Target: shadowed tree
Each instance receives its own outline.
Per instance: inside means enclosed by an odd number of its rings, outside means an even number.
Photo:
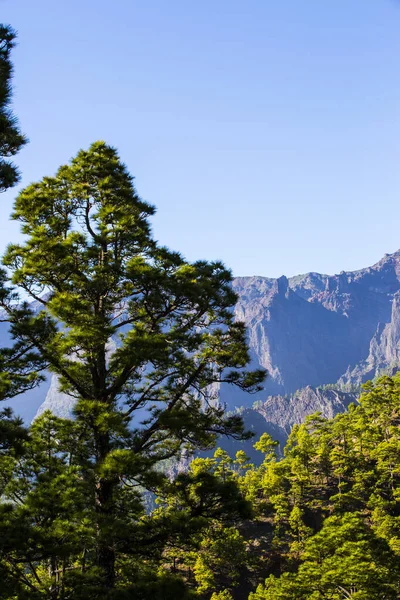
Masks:
[[[6,25],[0,24],[0,191],[4,191],[17,183],[19,179],[18,169],[10,160],[20,149],[27,141],[25,137],[21,132],[16,118],[13,114],[10,107],[12,95],[12,89],[11,82],[13,70],[12,64],[10,58],[11,52],[15,44],[16,33],[10,26]]]

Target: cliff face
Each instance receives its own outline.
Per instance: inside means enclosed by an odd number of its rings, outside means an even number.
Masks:
[[[334,389],[322,389],[308,386],[294,394],[285,396],[269,396],[265,402],[259,402],[251,409],[262,416],[266,422],[282,430],[282,435],[288,436],[293,425],[304,422],[306,417],[316,412],[320,412],[323,417],[328,418],[332,418],[337,414],[346,411],[351,402],[357,403],[357,394],[353,393],[344,392]]]
[[[240,411],[242,415],[246,429],[253,432],[254,438],[240,444],[231,440],[221,439],[218,444],[225,449],[232,455],[241,447],[253,461],[259,463],[263,457],[253,449],[254,441],[258,439],[262,433],[266,432],[275,440],[279,441],[281,451],[287,440],[293,425],[304,422],[307,416],[319,412],[324,418],[332,418],[337,414],[346,411],[350,403],[357,403],[358,394],[345,392],[334,389],[321,389],[308,386],[294,394],[285,396],[277,395],[267,397],[265,401],[256,402],[252,408],[245,408]]]
[[[305,415],[320,409],[328,417],[346,408],[349,399],[335,396],[325,390],[310,390],[324,384],[339,382],[347,389],[375,376],[381,372],[396,370],[400,362],[400,251],[386,256],[374,266],[354,272],[344,272],[333,276],[311,273],[290,278],[241,277],[234,279],[233,286],[238,295],[235,316],[247,324],[252,366],[267,368],[268,376],[264,390],[255,396],[250,396],[228,386],[223,386],[220,392],[221,401],[231,410],[241,406],[250,410],[244,413],[245,419],[266,423],[278,434],[286,435],[292,424],[304,419]],[[40,388],[8,403],[29,422],[36,412],[48,408],[60,415],[70,414],[72,403],[70,398],[59,393],[56,378]],[[0,330],[0,342],[7,346],[7,333],[3,326]],[[260,401],[264,407],[255,414],[251,408],[255,400]],[[294,392],[306,387],[299,395]]]
[[[269,373],[264,392],[256,397],[262,400],[268,395],[291,394],[296,390],[308,386],[318,386],[339,381],[344,384],[358,384],[383,370],[396,368],[400,359],[400,251],[392,255],[387,255],[373,267],[354,272],[343,272],[339,275],[329,276],[312,273],[288,279],[284,277],[275,280],[261,277],[246,277],[236,278],[233,285],[239,299],[235,311],[237,319],[245,321],[247,325],[253,365],[264,367]],[[235,394],[234,403],[248,405],[255,399]],[[222,399],[229,404],[229,391],[222,390]]]

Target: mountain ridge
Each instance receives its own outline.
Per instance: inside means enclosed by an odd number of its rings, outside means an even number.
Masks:
[[[317,409],[321,402],[321,393],[325,396],[327,417],[343,408],[328,394],[321,392],[296,412],[293,407],[302,403],[297,392],[309,388],[319,389],[324,385],[337,383],[342,390],[351,389],[382,372],[394,372],[400,361],[400,250],[392,254],[387,254],[371,267],[329,275],[311,272],[291,277],[272,278],[259,276],[235,277],[232,285],[238,296],[235,312],[236,319],[245,321],[247,328],[252,367],[265,367],[269,373],[263,391],[254,396],[249,396],[230,386],[220,388],[220,401],[230,410],[254,410],[253,404],[255,400],[269,407],[270,416],[260,413],[265,422],[278,427],[274,413],[286,415],[285,432],[294,422],[290,415],[296,413],[299,420]],[[50,379],[40,389],[8,402],[28,421],[48,408],[62,416],[70,415],[74,403],[58,391],[56,378]],[[0,332],[2,345],[9,343],[4,327]]]
[[[269,375],[265,390],[266,394],[289,394],[308,385],[316,386],[338,382],[358,385],[381,370],[397,364],[400,354],[400,251],[386,255],[371,267],[330,276],[313,272],[289,278],[240,277],[234,279],[233,286],[237,294],[236,317],[247,324],[253,364],[268,369]]]

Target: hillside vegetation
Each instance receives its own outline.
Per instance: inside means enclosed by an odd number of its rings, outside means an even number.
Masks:
[[[118,498],[119,517],[109,525],[111,535],[120,527],[128,527],[130,534],[119,549],[116,566],[117,588],[111,598],[177,598],[273,600],[341,600],[347,598],[360,600],[397,599],[400,592],[400,375],[366,384],[359,405],[350,405],[348,412],[327,420],[315,413],[302,425],[294,427],[281,457],[277,458],[277,443],[266,433],[254,445],[264,458],[262,465],[255,467],[241,450],[233,460],[224,450],[217,450],[212,458],[195,458],[188,471],[168,480],[154,478],[152,499],[146,512],[142,491],[127,481]],[[27,434],[12,417],[3,418],[1,465],[2,480],[1,541],[2,598],[95,598],[98,590],[91,564],[94,555],[95,519],[85,485],[83,454],[88,450],[74,443],[77,424],[45,413],[32,426]],[[58,595],[50,595],[53,574],[49,568],[49,558],[57,565]]]

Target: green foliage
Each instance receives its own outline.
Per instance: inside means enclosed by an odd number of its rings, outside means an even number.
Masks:
[[[10,58],[12,50],[15,44],[16,33],[9,25],[0,24],[0,135],[0,192],[4,191],[17,183],[19,179],[19,174],[17,168],[9,159],[16,154],[27,141],[20,131],[16,117],[12,113],[10,108],[12,93],[11,81],[13,68]]]
[[[233,600],[232,596],[228,590],[224,590],[220,592],[214,592],[211,597],[211,600]]]
[[[23,425],[22,419],[14,416],[10,408],[7,408],[0,411],[0,455],[6,451],[20,452],[21,448],[21,443],[27,438],[27,431]]]
[[[215,387],[224,382],[250,392],[260,389],[265,372],[245,370],[249,360],[244,324],[235,322],[232,307],[237,299],[231,288],[231,273],[219,262],[188,263],[177,253],[159,246],[152,238],[148,219],[155,209],[138,197],[130,175],[114,149],[99,141],[50,176],[25,188],[16,199],[13,218],[21,222],[26,241],[9,246],[3,261],[8,270],[1,273],[0,304],[9,322],[15,345],[0,352],[0,397],[10,397],[38,384],[46,369],[58,375],[62,390],[77,398],[73,423],[46,414],[33,423],[20,460],[14,450],[7,452],[4,485],[5,528],[10,535],[17,522],[24,533],[3,550],[3,565],[19,596],[57,599],[76,597],[116,598],[141,597],[167,585],[176,591],[181,583],[162,572],[170,547],[179,545],[190,550],[204,546],[204,556],[213,551],[202,540],[202,533],[223,523],[227,528],[250,511],[234,477],[198,467],[171,480],[160,467],[168,461],[212,446],[220,434],[243,440],[246,436],[240,415],[225,415],[217,401]],[[146,514],[146,493],[158,496],[160,508]],[[41,305],[41,311],[33,310],[24,299],[28,296]],[[240,455],[237,469],[248,469]]]
[[[237,585],[241,570],[246,565],[246,543],[242,536],[236,528],[232,527],[228,528],[220,526],[210,529],[208,534],[202,541],[200,547],[200,551],[194,567],[195,576],[196,580],[199,585],[198,589],[200,592],[212,590],[219,585],[229,585],[231,588]]]
[[[385,376],[374,383],[366,384],[358,406],[350,405],[348,413],[342,414],[331,420],[324,419],[318,414],[309,417],[305,424],[294,427],[285,449],[285,457],[278,461],[269,459],[269,444],[257,443],[260,450],[265,444],[266,459],[261,467],[247,472],[244,481],[247,493],[259,515],[271,519],[275,527],[271,548],[276,556],[264,585],[259,585],[256,592],[250,595],[250,600],[341,600],[347,598],[362,600],[396,599],[400,592],[400,472],[399,466],[400,432],[400,375],[391,378]]]
[[[115,587],[109,588],[104,570],[98,563],[99,518],[96,509],[96,487],[99,481],[94,467],[93,438],[87,435],[87,423],[78,417],[75,421],[57,419],[48,412],[34,422],[28,434],[9,412],[3,414],[2,455],[2,500],[0,507],[0,570],[4,583],[3,598],[105,598],[184,598],[241,600],[252,589],[249,600],[386,600],[396,600],[400,594],[400,375],[367,384],[358,406],[350,406],[349,412],[328,420],[314,414],[302,425],[294,427],[282,458],[275,455],[276,443],[265,433],[254,446],[265,455],[260,467],[251,465],[242,450],[233,458],[219,448],[212,457],[193,459],[187,469],[169,478],[153,462],[121,445],[111,448],[98,469],[104,479],[124,476],[113,502],[113,512],[100,521],[105,534],[117,542],[115,557]],[[142,490],[152,490],[157,507],[146,513]],[[147,468],[146,480],[130,475]],[[129,436],[116,418],[114,429]]]
[[[396,599],[400,590],[400,563],[393,556],[384,540],[376,536],[373,530],[369,528],[360,514],[345,513],[344,515],[328,517],[319,533],[309,538],[305,544],[302,561],[296,573],[287,572],[278,579],[272,576],[268,578],[264,586],[260,586],[256,593],[250,595],[250,600],[269,600],[281,598],[287,600],[322,600],[326,598],[337,600],[344,598],[354,598],[360,600]]]

